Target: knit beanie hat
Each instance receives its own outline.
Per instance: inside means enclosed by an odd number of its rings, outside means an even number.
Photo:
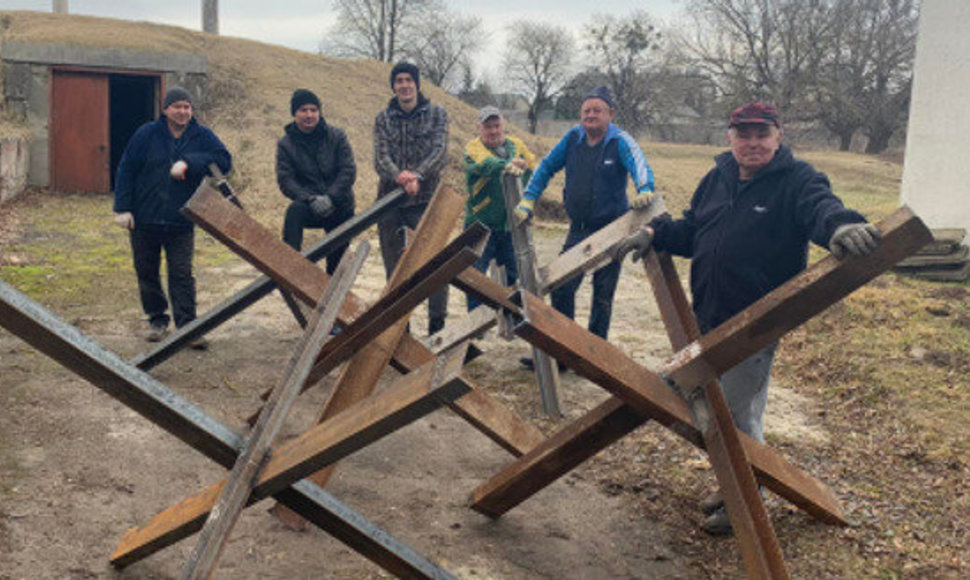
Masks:
[[[604,86],[600,86],[591,90],[584,98],[584,102],[592,98],[597,98],[605,102],[613,110],[615,106],[612,93],[608,87]]]
[[[190,93],[185,89],[179,86],[174,86],[167,90],[165,94],[163,104],[163,109],[167,108],[172,104],[176,102],[183,101],[189,102],[191,105],[192,99]]]
[[[414,81],[418,91],[420,91],[420,72],[418,67],[413,63],[402,61],[395,64],[390,74],[390,85],[393,90],[394,85],[394,81],[397,75],[402,73],[406,73],[410,75]]]
[[[321,107],[321,103],[316,94],[309,90],[300,88],[294,91],[290,101],[291,115],[294,115],[303,105],[310,104],[314,104],[319,110]]]

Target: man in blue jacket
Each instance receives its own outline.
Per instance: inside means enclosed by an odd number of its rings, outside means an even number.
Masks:
[[[571,129],[541,162],[527,186],[523,199],[515,209],[516,218],[521,222],[531,218],[536,202],[555,173],[565,168],[565,184],[563,202],[570,220],[570,227],[562,251],[566,251],[627,212],[630,206],[626,192],[628,176],[632,177],[636,192],[634,206],[647,205],[653,196],[654,186],[653,174],[643,153],[633,138],[612,123],[615,109],[611,92],[605,87],[598,87],[587,95],[580,109],[581,123]],[[621,269],[620,261],[615,261],[594,273],[592,304],[588,327],[590,331],[605,339],[609,329],[613,299]],[[575,316],[575,294],[584,276],[578,276],[552,292],[552,307],[571,318]]]
[[[115,181],[114,222],[129,232],[141,301],[150,326],[147,338],[151,343],[159,341],[167,335],[169,323],[168,301],[160,283],[161,252],[165,251],[168,274],[168,289],[172,304],[172,314],[176,327],[181,327],[196,318],[195,280],[192,271],[192,258],[194,250],[194,228],[192,222],[181,215],[180,210],[197,188],[213,162],[226,174],[231,168],[231,156],[221,141],[208,129],[194,120],[191,95],[182,87],[173,87],[166,92],[163,102],[163,114],[155,121],[147,123],[138,129],[127,145],[118,167]],[[204,339],[193,343],[193,348],[206,349]]]
[[[845,208],[840,199],[833,194],[828,178],[805,162],[795,159],[790,148],[781,144],[782,132],[778,113],[774,107],[756,101],[735,109],[730,118],[727,138],[731,150],[715,157],[716,166],[702,179],[681,219],[673,220],[669,214],[660,216],[628,240],[626,249],[641,254],[651,247],[676,255],[692,258],[690,283],[693,300],[692,307],[702,333],[709,332],[806,268],[809,240],[828,249],[838,257],[869,254],[878,244],[879,232],[858,213]],[[719,378],[737,428],[763,443],[764,439],[763,418],[772,363],[777,342],[759,351]],[[701,502],[701,510],[710,516],[701,527],[713,536],[732,533],[722,497],[716,492]]]

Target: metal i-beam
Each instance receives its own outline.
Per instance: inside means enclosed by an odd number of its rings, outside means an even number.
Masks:
[[[716,476],[749,578],[788,578],[783,555],[766,509],[759,493],[754,474],[748,462],[719,382],[715,379],[707,382],[699,393],[687,400],[696,427],[701,433],[708,456]],[[701,334],[670,256],[651,252],[642,260],[671,343],[675,350],[681,349]]]
[[[247,506],[277,493],[320,469],[337,461],[439,408],[444,402],[459,397],[470,389],[459,374],[464,354],[460,348],[451,353],[399,378],[388,390],[360,402],[275,449],[265,467],[252,483],[252,493]],[[195,533],[211,513],[210,520],[218,516],[212,511],[227,482],[223,480],[206,488],[163,511],[141,526],[133,528],[126,533],[112,557],[112,562],[132,563]]]
[[[260,270],[291,290],[297,297],[312,305],[325,288],[328,278],[321,269],[301,256],[254,220],[210,189],[200,188],[185,207],[186,214],[201,227],[241,255]],[[472,424],[493,441],[516,456],[523,454],[545,438],[538,428],[524,421],[481,389],[475,388],[472,392],[449,405],[453,410],[466,419],[473,418]],[[401,372],[409,372],[434,358],[432,352],[411,335],[405,334],[394,352],[392,365]],[[347,325],[367,308],[363,301],[350,294],[341,312],[340,323]],[[462,276],[470,272],[480,273],[473,268],[467,268]]]
[[[273,392],[260,419],[250,433],[246,444],[238,457],[200,534],[199,539],[183,570],[182,576],[189,578],[209,578],[217,567],[220,555],[241,513],[253,493],[253,480],[264,472],[264,464],[293,404],[300,392],[324,343],[330,338],[339,308],[360,272],[370,247],[365,239],[360,245],[345,254],[312,315],[294,354],[284,373],[281,383]]]
[[[176,331],[150,351],[132,359],[131,364],[143,370],[149,370],[165,361],[193,340],[205,335],[272,292],[278,285],[271,277],[263,275],[201,316]],[[386,212],[398,206],[407,197],[402,188],[397,190],[381,198],[366,210],[345,222],[330,232],[321,240],[305,251],[303,255],[312,262],[317,262],[342,245],[348,243],[355,237],[372,225]]]
[[[905,207],[877,225],[883,238],[875,253],[865,258],[851,258],[841,261],[825,258],[699,341],[721,354],[734,341],[732,357],[739,361],[764,346],[756,338],[770,342],[782,334],[777,325],[788,325],[788,331],[806,318],[807,310],[819,312],[930,240],[929,230]],[[645,420],[653,418],[699,446],[703,439],[694,426],[686,403],[666,386],[665,382],[611,345],[580,328],[533,297],[521,295],[534,312],[521,327],[521,335],[565,361],[580,374],[613,392]],[[633,420],[620,402],[612,399],[564,429],[482,485],[472,494],[472,508],[496,518],[567,472],[559,466],[567,462],[574,467],[634,427]],[[822,522],[837,524],[847,523],[833,493],[820,482],[797,469],[772,450],[741,433],[742,446],[760,482]],[[672,358],[696,370],[705,353],[695,342]],[[779,295],[796,304],[799,316],[788,318],[777,316]],[[474,289],[483,282],[466,277],[464,281],[486,304],[495,293],[485,288]],[[704,342],[713,335],[719,336],[725,344]],[[771,314],[766,317],[755,314],[763,307]],[[668,371],[675,375],[680,367],[668,367]],[[781,310],[794,309],[791,303]],[[584,443],[589,446],[584,458]]]
[[[0,281],[0,325],[82,378],[226,468],[231,467],[244,441],[239,435],[175,393],[146,373],[132,366],[6,283]],[[451,576],[317,486],[304,480],[273,496],[355,550],[392,573],[406,577],[427,578],[447,578]]]

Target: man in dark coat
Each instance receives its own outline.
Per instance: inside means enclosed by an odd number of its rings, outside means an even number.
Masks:
[[[694,312],[702,332],[709,332],[806,268],[809,241],[829,249],[837,257],[868,254],[878,245],[879,233],[860,213],[847,209],[833,193],[828,178],[806,162],[795,159],[790,148],[781,144],[782,129],[776,108],[757,101],[738,108],[731,114],[727,138],[731,150],[715,157],[716,166],[702,179],[681,219],[675,220],[665,213],[628,241],[628,248],[641,253],[652,245],[654,249],[692,259],[690,281]],[[777,342],[762,349],[719,378],[737,428],[759,441],[764,442],[763,418],[772,363]],[[702,527],[710,534],[721,535],[732,532],[721,496],[715,493],[701,502],[701,509],[710,516]]]
[[[355,201],[352,187],[356,178],[356,167],[353,153],[345,132],[326,123],[321,114],[319,98],[309,89],[296,89],[291,98],[291,110],[294,120],[285,127],[285,135],[278,141],[276,157],[276,171],[278,184],[282,193],[292,201],[286,212],[283,229],[283,240],[298,251],[302,249],[304,228],[321,228],[329,232],[354,216]],[[327,256],[327,272],[332,275],[348,246],[344,243]]]
[[[395,96],[389,101],[387,108],[376,115],[374,129],[374,165],[379,178],[378,199],[401,186],[411,196],[400,206],[384,214],[378,224],[382,257],[388,279],[404,250],[406,230],[416,228],[440,181],[440,173],[447,162],[448,121],[447,112],[441,107],[433,104],[420,92],[420,74],[417,65],[401,61],[393,67],[390,76],[390,84]],[[429,335],[444,327],[447,312],[448,287],[444,286],[429,298]]]
[[[175,327],[181,327],[196,318],[195,280],[192,271],[192,259],[194,251],[194,228],[192,222],[181,215],[180,210],[198,187],[213,162],[226,174],[231,168],[231,156],[223,144],[214,133],[194,119],[191,95],[182,87],[173,87],[164,95],[162,116],[138,129],[127,145],[117,169],[114,201],[115,223],[129,231],[141,301],[150,326],[147,338],[150,342],[158,342],[167,334],[169,322],[168,301],[160,283],[161,252],[165,252],[168,274],[168,287]],[[191,346],[200,349],[206,348],[205,340],[197,340]]]

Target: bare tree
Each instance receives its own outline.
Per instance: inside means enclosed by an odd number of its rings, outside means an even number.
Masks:
[[[595,70],[604,74],[614,95],[617,112],[617,122],[633,134],[637,134],[647,127],[652,116],[651,105],[656,102],[652,94],[655,87],[651,80],[660,70],[661,34],[645,11],[636,11],[622,18],[611,15],[596,15],[585,30],[585,47],[592,59]]]
[[[423,77],[446,90],[459,88],[462,62],[467,62],[483,45],[487,37],[480,18],[466,16],[442,9],[427,13],[409,28],[407,37],[400,43],[402,54],[420,67]],[[455,86],[447,86],[445,81],[451,81]]]
[[[511,87],[525,95],[529,102],[528,118],[530,132],[536,133],[539,114],[551,105],[568,80],[570,63],[574,48],[574,41],[566,28],[540,22],[518,21],[510,26],[508,44],[503,62],[507,80]]]
[[[333,0],[338,14],[337,23],[330,32],[329,37],[324,39],[320,44],[321,51],[335,56],[369,58],[391,63],[400,57],[399,39],[408,28],[420,20],[422,15],[441,7],[441,0]]]

